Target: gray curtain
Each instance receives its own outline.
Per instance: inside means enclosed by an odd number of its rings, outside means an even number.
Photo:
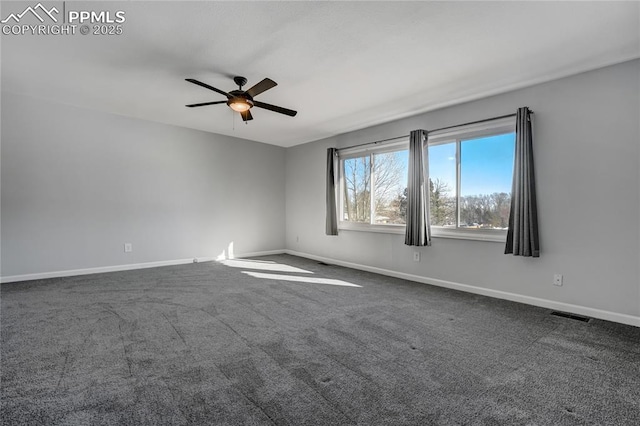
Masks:
[[[431,245],[431,236],[429,212],[428,163],[428,149],[426,145],[427,136],[427,132],[423,130],[415,130],[410,133],[409,157],[408,166],[407,209],[405,243],[406,245],[415,246],[427,246]]]
[[[512,254],[517,256],[536,257],[540,256],[538,229],[538,222],[535,184],[531,114],[527,107],[518,108],[516,116],[516,141],[511,204],[505,254]]]
[[[327,153],[326,187],[326,235],[338,235],[336,192],[336,183],[335,174],[337,154],[337,148],[328,148]]]

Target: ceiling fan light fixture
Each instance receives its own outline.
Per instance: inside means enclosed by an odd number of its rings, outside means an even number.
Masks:
[[[254,97],[278,85],[272,80],[267,77],[247,90],[242,90],[242,86],[246,84],[246,77],[234,77],[234,82],[240,87],[236,90],[226,92],[199,81],[188,77],[186,81],[205,88],[225,96],[227,100],[215,101],[184,105],[187,107],[199,107],[226,103],[233,111],[240,113],[245,122],[253,119],[250,109],[255,106],[259,108],[268,110],[293,117],[297,115],[297,111],[292,110],[262,102],[254,101]]]
[[[227,103],[229,107],[233,110],[237,112],[244,112],[248,110],[252,107],[252,105],[247,99],[241,98],[231,98]]]

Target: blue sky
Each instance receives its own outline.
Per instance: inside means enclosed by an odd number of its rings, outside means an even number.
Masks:
[[[475,139],[463,140],[461,144],[461,196],[488,194],[499,192],[511,193],[511,191],[515,143],[515,133],[506,134]],[[454,197],[456,185],[456,143],[449,143],[429,147],[429,175],[432,180],[439,179],[447,183],[450,189],[449,195]],[[406,185],[407,178],[408,150],[392,152],[400,162],[405,165],[403,174],[398,183],[398,191],[402,191]],[[358,173],[362,174],[364,169],[360,167]]]
[[[496,192],[511,192],[514,151],[514,141],[515,133],[508,134],[463,141],[461,145],[461,196],[489,194]],[[429,150],[429,174],[432,180],[439,178],[443,181],[447,182],[451,190],[451,195],[455,194],[455,178],[456,172],[455,143],[432,146]]]

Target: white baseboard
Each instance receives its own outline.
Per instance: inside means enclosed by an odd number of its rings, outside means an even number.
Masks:
[[[111,272],[141,269],[184,264],[212,261],[221,259],[217,257],[197,257],[190,258],[140,263],[78,269],[57,271],[17,275],[0,277],[0,283],[6,283],[26,281],[43,279],[84,275]],[[254,252],[233,255],[227,258],[240,258],[264,256],[284,253],[284,250],[274,250],[270,251]]]
[[[522,303],[536,306],[630,325],[640,327],[640,317],[544,299],[448,281],[411,274],[319,256],[287,249],[275,250],[237,254],[226,258],[242,258],[272,255],[284,253],[346,267],[431,285]],[[52,278],[131,270],[176,265],[194,263],[194,258],[172,260],[79,269],[29,274],[0,277],[0,283],[7,283]],[[224,259],[215,257],[197,257],[197,262],[204,262]]]
[[[406,273],[365,265],[348,262],[286,249],[284,253],[346,267],[370,272],[436,286],[443,287],[486,296],[527,304],[554,310],[572,313],[584,316],[640,327],[640,317],[560,302],[507,292],[479,287]]]
[[[280,249],[278,250],[265,251],[257,252],[245,253],[241,254],[237,254],[232,258],[242,258],[257,257],[270,255],[285,254],[287,251],[284,249]]]

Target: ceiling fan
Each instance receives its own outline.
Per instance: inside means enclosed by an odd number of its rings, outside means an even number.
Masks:
[[[237,76],[232,79],[239,87],[239,89],[226,92],[194,79],[187,78],[186,81],[203,87],[228,97],[226,101],[217,101],[193,104],[186,105],[186,107],[196,107],[226,103],[234,111],[239,112],[245,122],[253,119],[250,109],[254,106],[290,116],[292,117],[296,115],[297,111],[292,110],[277,106],[254,100],[254,97],[276,86],[278,84],[267,77],[246,91],[241,88],[247,83],[247,79],[241,76]]]

